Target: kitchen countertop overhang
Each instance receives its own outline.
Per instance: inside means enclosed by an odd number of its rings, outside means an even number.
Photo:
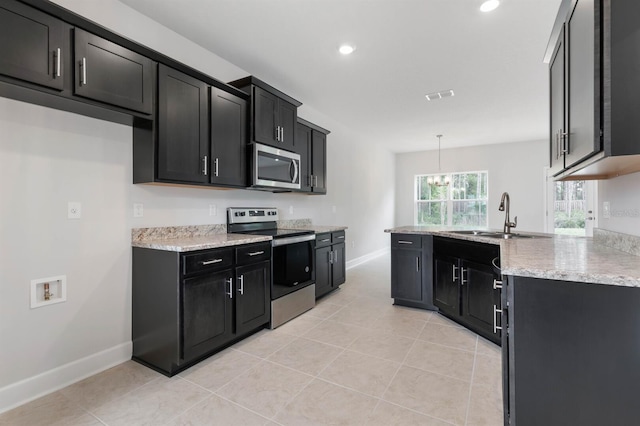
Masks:
[[[597,243],[591,238],[543,234],[537,234],[548,238],[510,239],[506,240],[486,237],[479,235],[458,234],[450,232],[461,228],[438,227],[405,226],[384,230],[388,233],[435,235],[451,238],[500,245],[502,274],[553,280],[570,281],[630,287],[640,287],[640,260],[638,256]]]

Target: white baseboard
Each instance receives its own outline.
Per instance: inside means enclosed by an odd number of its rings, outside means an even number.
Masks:
[[[128,342],[88,356],[18,382],[11,384],[0,389],[0,413],[4,412],[53,392],[131,359],[132,351],[132,342]]]
[[[372,252],[360,257],[351,260],[346,262],[346,268],[347,270],[365,263],[384,255],[390,253],[390,246],[382,249]]]

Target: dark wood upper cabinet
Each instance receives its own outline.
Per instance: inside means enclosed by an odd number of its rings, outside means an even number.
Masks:
[[[296,131],[295,152],[299,153],[301,157],[300,173],[301,179],[301,191],[316,194],[326,194],[327,189],[326,180],[326,166],[327,160],[326,155],[326,147],[327,135],[331,132],[318,126],[298,117]]]
[[[158,71],[158,117],[157,178],[163,180],[198,183],[208,183],[210,170],[208,159],[209,151],[208,118],[208,87],[206,83],[160,64]]]
[[[296,152],[295,139],[297,115],[297,108],[302,104],[298,101],[253,76],[245,78],[228,83],[242,90],[251,96],[250,117],[250,141],[264,144],[291,151]]]
[[[211,177],[211,183],[225,185],[243,187],[247,187],[247,131],[248,101],[217,88],[211,87],[211,96],[210,120],[211,126],[211,157],[210,161]]]
[[[75,53],[74,58],[75,77],[74,82],[74,94],[117,106],[148,114],[152,113],[152,106],[153,70],[154,62],[143,56],[116,44],[80,29],[76,28],[74,32]]]
[[[0,61],[0,74],[62,91],[64,83],[64,61],[70,52],[65,50],[66,45],[64,40],[66,24],[60,20],[20,3],[4,1],[0,5]]]

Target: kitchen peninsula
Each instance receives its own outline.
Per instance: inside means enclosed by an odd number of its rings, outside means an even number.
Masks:
[[[640,390],[640,371],[637,367],[640,354],[638,339],[640,332],[640,265],[638,257],[638,238],[596,229],[593,238],[531,234],[525,238],[500,239],[442,228],[406,226],[385,230],[392,234],[392,253],[403,249],[393,241],[410,241],[411,237],[420,236],[432,245],[428,258],[438,259],[438,240],[460,241],[499,247],[502,278],[495,281],[494,289],[501,290],[501,308],[494,306],[494,331],[501,330],[504,408],[505,424],[529,425],[550,424],[632,424],[640,417],[640,408],[632,399]],[[454,268],[453,274],[460,289],[457,307],[464,312],[463,294],[474,294],[472,277],[462,267],[459,271]],[[433,260],[433,272],[430,278],[432,297],[436,305],[439,298],[438,289],[437,262]]]

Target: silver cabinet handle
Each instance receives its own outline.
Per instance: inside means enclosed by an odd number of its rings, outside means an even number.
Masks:
[[[494,279],[493,282],[493,289],[502,289],[502,287],[503,281],[501,280]]]
[[[240,285],[238,289],[238,293],[239,292],[241,296],[242,295],[244,294],[244,276],[242,275],[238,278]]]
[[[320,240],[320,242],[328,242],[331,240],[329,239],[324,239]]]
[[[266,253],[263,251],[256,251],[258,252],[254,252],[248,253],[248,256],[253,256],[260,255]]]
[[[307,178],[308,185],[309,187],[313,187],[313,175],[308,175]]]
[[[458,277],[456,275],[457,269],[458,269],[456,265],[454,263],[452,266],[452,274],[453,276],[452,281],[454,282],[458,280]]]
[[[460,277],[461,279],[461,285],[463,285],[467,283],[467,281],[464,277],[465,269],[464,267],[459,268],[461,269]],[[468,267],[466,271],[467,273],[468,276]]]
[[[345,236],[338,236],[337,239],[345,239]]]
[[[57,47],[56,58],[55,75],[56,77],[60,77],[61,75],[61,49]]]
[[[204,266],[206,266],[207,265],[219,263],[223,261],[223,259],[212,259],[214,260],[202,261],[199,263]]]
[[[214,176],[218,177],[219,175],[219,159],[216,157],[214,161],[215,170],[214,172]]]
[[[556,155],[555,159],[558,160],[560,155],[559,150],[559,136],[560,130],[559,130],[555,132],[555,145]]]
[[[499,312],[500,314],[503,312],[502,309],[498,309],[496,305],[494,303],[493,308],[493,331],[496,335],[498,330],[502,330],[502,326],[498,326],[497,323],[497,319],[496,317]]]
[[[225,283],[229,284],[229,290],[226,294],[228,295],[230,299],[233,299],[233,290],[232,292],[233,284],[233,278],[229,278],[228,280],[225,280]]]
[[[82,68],[81,85],[87,85],[87,68],[86,57],[83,57],[82,60]]]
[[[208,157],[209,156],[205,155],[202,160],[203,164],[203,168],[202,171],[203,175],[207,176],[207,163]]]
[[[420,272],[420,264],[419,259],[421,258],[417,257],[416,258],[416,271],[419,272]]]
[[[414,242],[402,240],[398,240],[398,244],[405,244],[412,245],[413,243]]]
[[[333,251],[329,251],[331,252],[328,252],[329,262],[331,265],[333,262]]]
[[[284,142],[285,140],[284,131],[284,127],[281,126],[280,128],[281,130],[281,142]]]
[[[567,141],[567,139],[568,133],[560,131],[560,136],[562,140],[562,149],[561,154],[569,154],[569,147]]]
[[[318,185],[318,176],[316,176],[318,175],[314,176],[315,181],[314,186],[315,187],[319,186]]]

